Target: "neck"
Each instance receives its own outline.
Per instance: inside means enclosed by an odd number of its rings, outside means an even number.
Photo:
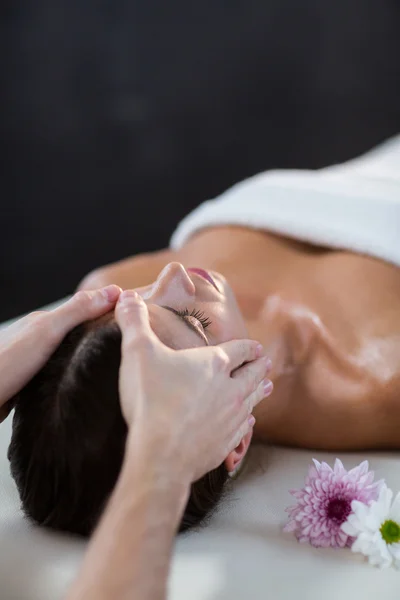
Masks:
[[[263,345],[266,353],[273,363],[271,377],[276,380],[293,374],[300,362],[302,354],[299,350],[298,337],[291,312],[290,307],[279,295],[274,294],[258,299],[244,299],[239,292],[238,301],[243,313],[250,338],[259,340]]]
[[[238,291],[237,298],[245,318],[249,337],[258,340],[263,344],[266,354],[272,360],[272,369],[269,376],[274,384],[274,390],[272,395],[266,398],[255,408],[254,415],[257,421],[255,429],[255,439],[264,440],[269,437],[271,423],[280,423],[291,401],[297,392],[306,363],[312,335],[312,329],[307,325],[308,319],[303,318],[304,307],[291,302],[285,301],[279,294],[271,294],[259,300],[245,296]]]

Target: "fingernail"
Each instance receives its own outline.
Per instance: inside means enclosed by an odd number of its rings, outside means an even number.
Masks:
[[[266,372],[267,373],[271,370],[272,366],[272,361],[268,358],[266,356],[265,360],[265,364]]]
[[[264,391],[265,397],[269,396],[271,393],[273,389],[273,384],[271,380],[266,379],[264,382]]]
[[[250,427],[253,427],[256,421],[255,417],[252,415],[250,415],[248,419],[248,423]]]
[[[136,291],[132,290],[125,290],[120,294],[119,301],[120,303],[128,302],[133,299],[138,300],[139,296]]]
[[[118,298],[121,292],[121,288],[119,288],[119,286],[113,284],[103,288],[101,291],[102,295],[105,297],[107,301],[111,303],[115,302]]]
[[[262,344],[258,344],[256,348],[256,354],[257,358],[262,357],[264,353],[264,349]]]

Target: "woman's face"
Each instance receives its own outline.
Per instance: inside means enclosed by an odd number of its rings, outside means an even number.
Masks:
[[[242,339],[248,336],[244,321],[232,290],[224,277],[217,272],[198,269],[190,269],[177,262],[171,262],[161,272],[153,284],[135,289],[147,304],[151,326],[159,338],[167,345],[175,349],[189,348],[204,345],[215,345],[233,339]]]

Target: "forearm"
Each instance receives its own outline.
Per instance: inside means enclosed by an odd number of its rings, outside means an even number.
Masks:
[[[6,330],[1,332],[0,349],[0,423],[7,418],[14,405],[14,395],[18,392],[21,385],[18,370],[21,360],[21,356],[24,350],[21,346],[21,342],[18,337],[18,334],[10,335]]]
[[[149,465],[148,456],[136,455],[128,451],[120,478],[100,524],[91,541],[80,574],[69,595],[67,600],[122,600],[136,598],[143,600],[161,600],[165,598],[169,567],[174,538],[188,497],[189,485],[174,482],[167,477],[160,477],[158,468],[153,469],[153,465],[158,457]]]

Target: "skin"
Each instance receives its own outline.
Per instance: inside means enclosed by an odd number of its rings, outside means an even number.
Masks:
[[[248,337],[246,327],[232,289],[221,274],[213,274],[219,290],[197,274],[189,272],[179,262],[172,262],[165,266],[152,284],[136,288],[136,292],[144,301],[147,307],[151,329],[165,345],[175,350],[213,346],[236,339],[244,339]],[[240,463],[248,449],[252,436],[252,430],[239,440],[234,451],[230,452],[224,461],[229,472],[234,471]],[[115,312],[111,312],[88,326],[95,327],[104,322],[115,320]],[[272,382],[266,378],[263,397],[268,396],[272,391]],[[194,316],[189,316],[194,310],[199,318],[202,312],[211,322],[209,326]],[[265,374],[271,369],[271,361],[267,356],[264,368]],[[189,315],[179,316],[178,312],[188,311]],[[174,369],[173,364],[167,373],[173,373]],[[197,388],[204,382],[198,380]]]
[[[168,574],[174,539],[190,490],[190,484],[220,463],[226,452],[235,447],[238,438],[253,426],[248,423],[249,411],[263,397],[257,392],[265,370],[265,358],[256,360],[262,350],[257,343],[246,340],[228,342],[216,347],[202,347],[176,352],[163,345],[150,327],[148,308],[134,292],[128,291],[121,294],[114,314],[122,333],[122,357],[119,382],[121,405],[129,430],[122,471],[107,508],[91,541],[78,578],[69,593],[68,600],[122,600],[134,597],[143,600],[163,600],[166,596]],[[164,381],[170,376],[173,367],[174,377],[166,388]],[[193,380],[200,382],[193,389]],[[251,397],[250,406],[244,399]]]
[[[331,251],[241,227],[219,227],[199,231],[180,251],[167,250],[131,258],[96,270],[81,283],[81,290],[115,282],[125,289],[134,288],[144,295],[151,293],[149,301],[170,294],[177,310],[186,307],[203,311],[213,322],[205,331],[210,344],[241,336],[259,339],[273,363],[274,393],[258,406],[255,413],[257,421],[254,433],[255,439],[294,446],[330,450],[351,450],[400,447],[399,422],[400,368],[400,270],[382,261],[348,252]],[[217,298],[212,288],[203,296],[196,291],[209,284],[190,274],[195,292],[185,280],[184,270],[189,267],[207,268],[222,287],[222,297]],[[167,285],[161,270],[172,262],[181,279]],[[203,342],[190,333],[184,342],[199,345]],[[175,317],[164,313],[159,333],[169,326],[166,319]],[[149,309],[156,324],[160,309]]]
[[[152,600],[165,598],[170,558],[174,539],[189,493],[191,483],[218,465],[251,435],[254,422],[251,412],[264,396],[263,379],[269,366],[261,345],[253,340],[234,340],[220,345],[176,351],[163,344],[151,328],[148,307],[135,291],[122,292],[116,285],[104,289],[78,293],[54,310],[32,313],[0,332],[0,419],[6,417],[8,400],[40,369],[67,333],[75,326],[83,322],[95,323],[100,318],[114,315],[122,333],[122,357],[119,378],[119,392],[122,412],[129,428],[123,467],[109,503],[92,539],[80,574],[68,596],[69,600],[89,599],[120,600],[133,597]],[[167,386],[163,385],[173,370],[174,376]],[[192,381],[199,382],[193,390]]]
[[[52,311],[38,311],[29,314],[0,331],[0,423],[7,417],[12,408],[10,399],[27,383],[46,362],[68,332],[77,325],[83,322],[98,319],[103,315],[110,313],[119,297],[121,290],[118,286],[112,285],[102,289],[87,291],[81,291]]]

